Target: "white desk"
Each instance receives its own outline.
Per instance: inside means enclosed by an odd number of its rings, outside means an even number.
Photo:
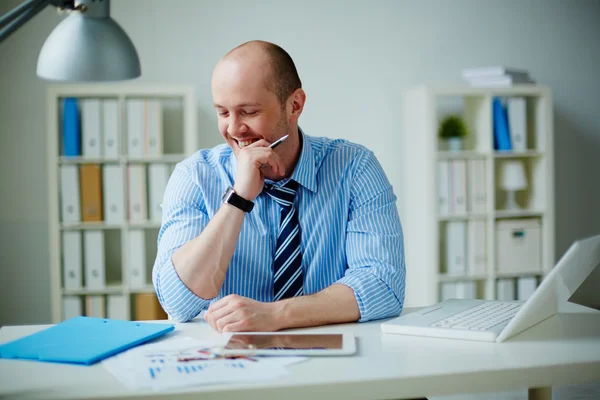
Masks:
[[[203,399],[318,399],[325,398],[364,399],[405,398],[475,392],[486,392],[525,388],[543,388],[538,390],[530,390],[530,398],[547,398],[550,386],[600,381],[600,312],[558,314],[502,344],[426,338],[381,334],[379,325],[381,321],[361,324],[348,324],[308,329],[315,332],[330,332],[353,331],[357,337],[358,352],[356,356],[316,358],[288,367],[292,373],[282,379],[251,384],[235,384],[200,386],[177,392],[133,392],[128,390],[99,364],[89,367],[11,360],[0,360],[0,397],[69,399],[76,398],[123,398],[144,397],[178,399],[198,398],[200,394]],[[176,325],[187,336],[208,339],[219,337],[204,321]],[[0,328],[0,342],[6,342],[36,331],[46,326],[16,326]]]

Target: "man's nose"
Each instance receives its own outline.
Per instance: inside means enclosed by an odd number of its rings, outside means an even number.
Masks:
[[[227,131],[228,135],[235,136],[242,133],[245,133],[248,129],[244,122],[241,118],[233,116],[231,116],[229,120]]]

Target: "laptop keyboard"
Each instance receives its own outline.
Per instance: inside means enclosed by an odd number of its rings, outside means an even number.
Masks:
[[[486,302],[450,316],[431,324],[432,327],[437,327],[455,329],[481,331],[485,331],[501,323],[508,321],[517,313],[521,306],[521,303],[500,302]]]

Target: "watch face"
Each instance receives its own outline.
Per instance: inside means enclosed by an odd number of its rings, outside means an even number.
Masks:
[[[228,187],[224,193],[222,197],[222,202],[226,202],[229,198],[232,192],[233,192],[233,188],[232,187]]]

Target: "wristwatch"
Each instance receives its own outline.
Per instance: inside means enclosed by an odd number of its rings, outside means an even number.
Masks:
[[[238,208],[247,213],[249,213],[253,208],[255,204],[251,201],[247,200],[236,194],[232,187],[228,187],[224,194],[223,193],[222,202],[230,204]]]

